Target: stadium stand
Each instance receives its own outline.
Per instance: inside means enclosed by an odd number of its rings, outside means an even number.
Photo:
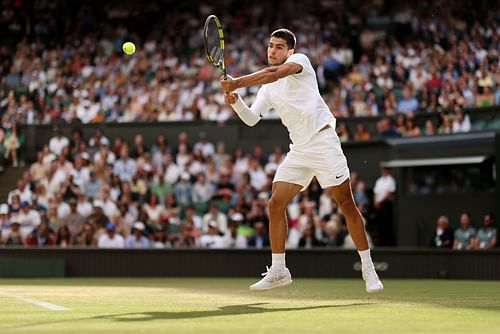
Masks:
[[[94,1],[71,2],[57,1],[6,1],[0,20],[0,30],[6,38],[0,52],[1,167],[22,168],[24,172],[0,209],[1,243],[36,245],[117,245],[127,247],[261,247],[266,245],[261,230],[269,223],[266,212],[273,172],[285,156],[280,146],[273,152],[263,152],[257,145],[253,153],[237,150],[233,155],[201,135],[199,139],[181,135],[175,145],[159,137],[153,146],[147,147],[138,133],[132,143],[109,137],[98,131],[90,138],[84,138],[78,130],[79,124],[119,122],[211,121],[221,123],[237,117],[223,101],[218,82],[218,75],[206,61],[202,44],[200,18],[215,10],[223,18],[228,37],[227,60],[228,73],[237,76],[265,66],[265,47],[269,31],[285,25],[298,33],[298,52],[305,52],[314,64],[322,94],[338,121],[337,131],[343,142],[383,138],[428,136],[500,129],[498,111],[483,119],[482,112],[500,104],[500,30],[498,13],[489,10],[487,1],[465,1],[462,6],[451,9],[437,0],[391,6],[383,1],[347,4],[335,1],[268,2],[256,4],[248,1],[213,2],[210,6],[194,2],[152,1],[145,5],[124,1],[109,1],[103,6],[96,6]],[[349,247],[342,214],[331,199],[315,183],[289,206],[290,224],[289,247]],[[75,128],[70,139],[57,132],[38,154],[37,162],[26,161],[22,154],[25,136],[17,129],[20,125],[69,124]],[[352,178],[357,202],[366,217],[377,213],[372,196],[375,184],[367,184],[356,173]],[[121,54],[121,44],[126,40],[133,40],[139,51],[132,57]],[[255,99],[256,88],[240,91],[249,104]],[[383,244],[378,235],[374,237],[375,244]],[[271,111],[265,118],[278,118]],[[51,16],[54,11],[65,15]]]

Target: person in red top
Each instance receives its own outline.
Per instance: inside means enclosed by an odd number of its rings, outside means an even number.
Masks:
[[[34,228],[33,232],[29,235],[27,242],[28,246],[56,246],[56,235],[49,226],[47,221],[43,218],[40,224],[35,230]]]
[[[427,83],[428,88],[432,91],[440,91],[442,82],[440,74],[435,67],[436,66],[432,66],[430,70],[430,77]]]

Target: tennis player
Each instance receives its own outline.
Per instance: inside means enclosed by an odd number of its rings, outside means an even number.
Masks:
[[[364,227],[363,217],[357,208],[352,195],[347,162],[335,130],[336,121],[319,92],[315,72],[308,58],[303,54],[294,52],[296,41],[295,35],[287,29],[278,29],[271,34],[267,50],[268,62],[270,66],[254,73],[237,78],[230,78],[221,81],[226,102],[230,104],[243,122],[253,127],[269,109],[275,109],[289,133],[292,144],[286,158],[279,167],[273,180],[272,195],[269,202],[270,234],[272,253],[272,264],[260,281],[250,286],[251,290],[261,291],[287,285],[292,282],[291,275],[285,264],[285,247],[288,225],[285,211],[291,200],[301,191],[306,189],[314,176],[323,189],[331,187],[331,193],[345,216],[349,232],[356,246],[362,262],[362,276],[366,284],[366,291],[372,293],[383,291],[383,286],[376,272],[372,261]],[[235,90],[239,88],[262,85],[252,106],[249,108]]]

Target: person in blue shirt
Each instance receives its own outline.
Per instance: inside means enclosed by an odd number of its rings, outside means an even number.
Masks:
[[[414,113],[418,111],[418,100],[413,96],[412,95],[409,88],[404,88],[403,92],[403,96],[401,100],[398,103],[397,107],[397,111],[401,113]]]
[[[475,240],[474,244],[474,248],[479,249],[491,249],[495,247],[497,243],[497,230],[494,226],[494,217],[493,213],[485,213],[483,220],[483,227],[478,230]]]
[[[471,215],[467,212],[463,212],[460,216],[460,227],[455,230],[454,235],[454,242],[453,249],[458,250],[473,249],[473,242],[476,236],[476,230],[474,227],[470,226],[471,222]]]
[[[149,248],[150,246],[150,242],[148,238],[144,236],[144,234],[145,226],[143,222],[139,221],[138,221],[133,224],[132,228],[132,232],[127,238],[125,246],[127,248]]]

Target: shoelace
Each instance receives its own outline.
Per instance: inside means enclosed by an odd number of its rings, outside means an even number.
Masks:
[[[266,276],[270,273],[271,267],[267,266],[266,267],[266,272],[262,273],[261,276]]]

